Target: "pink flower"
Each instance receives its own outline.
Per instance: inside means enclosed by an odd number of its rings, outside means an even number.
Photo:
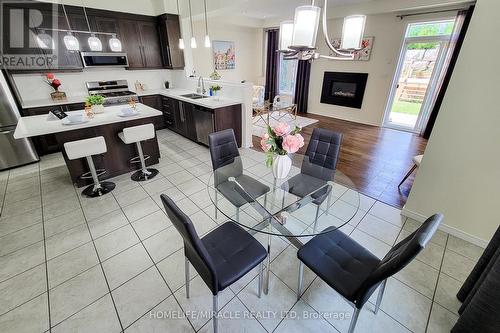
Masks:
[[[268,144],[269,136],[267,133],[262,136],[260,144],[263,151],[266,152],[272,147],[270,146],[272,145]]]
[[[273,129],[276,135],[279,136],[284,136],[290,132],[290,127],[288,124],[284,123],[278,123],[274,129]]]
[[[304,139],[300,134],[296,134],[294,135],[289,135],[284,138],[283,143],[282,145],[284,150],[288,153],[293,153],[297,152],[300,148],[304,146]]]

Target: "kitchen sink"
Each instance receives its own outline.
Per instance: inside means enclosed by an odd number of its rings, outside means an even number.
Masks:
[[[180,95],[180,96],[192,99],[198,99],[207,98],[208,96],[203,95],[195,93],[189,93],[191,94],[186,94]]]

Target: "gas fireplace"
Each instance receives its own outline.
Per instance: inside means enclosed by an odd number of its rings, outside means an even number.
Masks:
[[[368,75],[367,73],[328,72],[325,72],[324,74],[321,98],[321,103],[336,105],[360,109],[361,108]]]

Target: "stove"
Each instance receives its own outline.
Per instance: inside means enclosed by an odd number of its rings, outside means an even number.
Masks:
[[[136,102],[140,102],[137,94],[129,90],[128,86],[128,82],[125,80],[115,80],[113,81],[94,81],[86,82],[86,86],[89,94],[98,94],[104,96],[105,100],[104,104],[106,105],[127,104],[131,99]]]

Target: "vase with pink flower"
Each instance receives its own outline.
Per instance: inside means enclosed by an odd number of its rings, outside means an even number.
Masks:
[[[266,164],[268,167],[272,167],[274,177],[278,179],[286,178],[291,170],[292,161],[289,155],[297,152],[300,148],[304,146],[304,139],[300,133],[299,133],[302,129],[296,126],[292,131],[287,123],[279,123],[273,128],[268,125],[267,128],[267,133],[264,134],[261,139],[261,147],[266,154]]]

